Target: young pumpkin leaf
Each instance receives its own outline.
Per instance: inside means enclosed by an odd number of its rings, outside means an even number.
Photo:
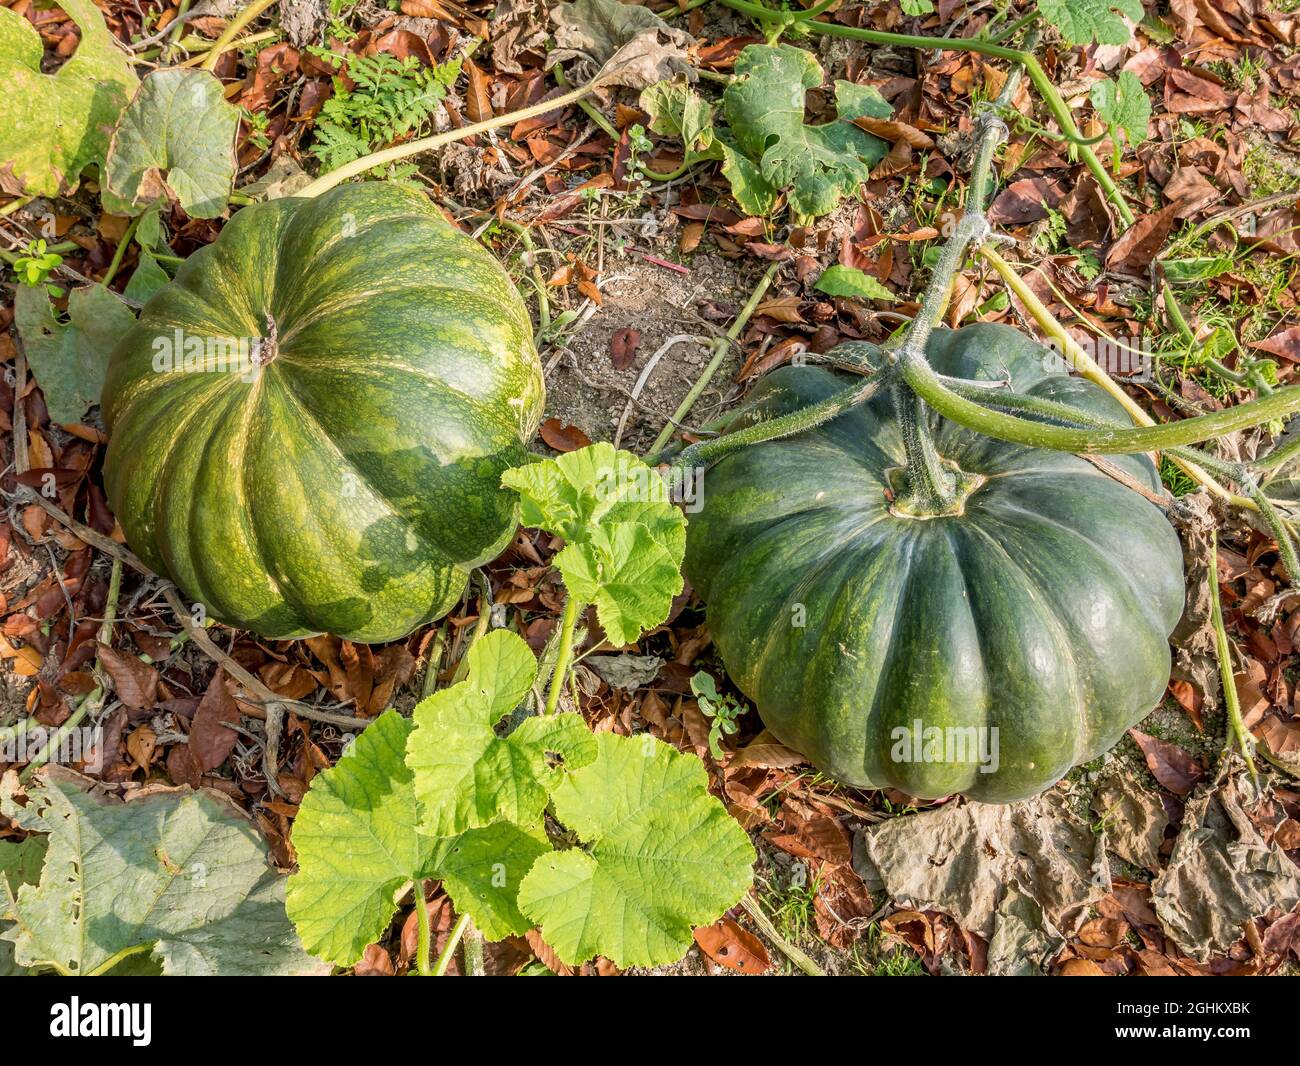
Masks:
[[[715,152],[709,158],[718,158],[714,146],[713,109],[687,82],[683,76],[658,83],[647,88],[640,95],[640,106],[649,116],[649,129],[658,134],[679,139],[688,154],[705,159],[704,153]]]
[[[317,775],[302,802],[292,834],[300,869],[288,879],[286,902],[288,913],[309,952],[340,965],[352,965],[387,929],[397,908],[397,896],[407,883],[424,878],[439,877],[457,908],[467,913],[489,940],[524,933],[531,925],[519,914],[515,901],[518,884],[538,856],[550,848],[543,834],[503,822],[437,840],[419,833],[413,774],[403,760],[413,724],[390,710],[365,729],[335,766]]]
[[[1108,127],[1115,149],[1117,160],[1120,148],[1117,131],[1123,130],[1124,137],[1130,147],[1138,145],[1148,138],[1151,108],[1150,100],[1140,79],[1133,72],[1125,70],[1120,73],[1117,80],[1103,79],[1092,86],[1090,98],[1102,122]]]
[[[591,762],[597,754],[594,739],[578,714],[527,718],[508,736],[497,735],[495,725],[519,705],[531,689],[536,673],[536,659],[522,638],[507,629],[491,631],[469,649],[467,679],[424,699],[413,712],[415,727],[407,743],[406,756],[421,817],[421,832],[444,837],[504,820],[527,826],[539,824],[549,790],[568,771]]]
[[[171,67],[148,74],[118,122],[109,146],[106,165],[107,204],[132,215],[170,194],[192,218],[215,218],[225,211],[236,173],[235,142],[240,112],[226,101],[220,81],[207,71]]]
[[[724,91],[723,106],[736,149],[757,163],[763,179],[775,189],[788,189],[791,208],[802,216],[821,216],[831,211],[842,195],[852,195],[860,183],[869,179],[871,167],[886,155],[886,143],[853,125],[851,119],[869,116],[887,119],[893,111],[882,97],[852,83],[840,82],[836,85],[837,120],[815,127],[804,123],[806,90],[822,85],[823,71],[811,53],[788,45],[770,46],[751,45],[742,51],[735,64],[736,79]]]
[[[1047,21],[1057,27],[1069,45],[1085,45],[1095,41],[1100,44],[1119,45],[1129,43],[1132,34],[1124,18],[1139,22],[1143,19],[1144,11],[1141,0],[1039,0],[1038,11]]]
[[[682,553],[667,546],[644,525],[636,522],[596,526],[585,541],[567,545],[553,560],[570,594],[582,602],[595,604],[598,618],[610,641],[617,646],[633,645],[643,632],[662,622],[669,614],[673,599],[684,585],[680,573]]]
[[[501,483],[520,492],[523,522],[563,537],[567,545],[554,559],[570,593],[585,603],[595,603],[600,623],[613,643],[628,644],[668,615],[673,597],[683,589],[680,568],[685,546],[685,519],[672,504],[662,478],[637,457],[602,442],[561,456],[505,471]]]
[[[40,72],[44,48],[39,34],[24,17],[7,8],[0,8],[0,80],[6,88],[0,106],[0,186],[6,193],[45,196],[65,195],[76,188],[82,171],[90,164],[104,161],[110,132],[139,83],[126,53],[117,45],[93,0],[69,0],[59,5],[82,31],[75,53],[51,76]]]
[[[519,906],[525,915],[541,925],[543,936],[562,961],[574,965],[602,953],[621,967],[666,964],[681,958],[692,942],[692,926],[708,924],[741,899],[751,883],[751,867],[756,857],[747,835],[708,791],[707,775],[700,761],[648,736],[628,737],[607,734],[596,737],[600,752],[594,762],[569,774],[553,791],[554,812],[561,822],[580,837],[585,846],[540,857],[519,888]]]
[[[161,960],[164,974],[304,975],[322,970],[303,950],[283,910],[283,880],[269,864],[265,843],[245,816],[219,793],[178,790],[154,793],[126,803],[105,804],[58,777],[30,791],[26,807],[16,803],[12,794],[0,794],[0,811],[24,829],[48,834],[44,866],[38,883],[19,885],[5,906],[4,917],[14,923],[0,937],[14,945],[14,958],[20,966],[50,968],[66,973],[92,974],[129,949],[147,949]]]
[[[51,421],[62,424],[80,423],[90,406],[99,402],[111,350],[136,321],[131,311],[119,298],[99,284],[71,290],[68,303],[69,323],[61,323],[56,317],[44,287],[18,286],[15,299],[15,319],[34,376],[43,392]]]
[[[814,285],[817,290],[832,296],[886,301],[891,303],[896,299],[893,293],[872,276],[857,268],[837,264],[827,269]]]

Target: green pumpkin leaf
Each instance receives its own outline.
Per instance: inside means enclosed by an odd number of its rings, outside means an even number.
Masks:
[[[292,836],[300,868],[287,880],[287,911],[309,952],[340,965],[353,965],[369,945],[381,938],[392,922],[400,892],[413,880],[440,877],[457,908],[468,914],[489,940],[521,934],[531,927],[514,904],[518,884],[538,856],[550,848],[543,835],[503,822],[442,839],[420,834],[413,775],[403,760],[414,723],[389,710],[365,729],[334,767],[317,774],[299,809]]]
[[[39,35],[26,19],[6,8],[0,8],[0,82],[6,88],[0,106],[0,184],[7,192],[43,196],[65,195],[75,189],[86,166],[103,162],[113,126],[138,84],[129,58],[111,35],[98,8],[89,0],[70,0],[59,5],[80,28],[80,41],[74,53],[52,76],[41,73],[43,45]]]
[[[584,603],[595,603],[601,624],[614,642],[626,645],[668,616],[672,598],[682,590],[680,567],[685,547],[685,519],[672,504],[662,477],[634,455],[602,442],[561,456],[505,471],[501,483],[520,492],[523,522],[562,536],[568,545],[554,560],[571,594]]]
[[[732,196],[743,211],[750,216],[767,217],[773,212],[780,191],[764,178],[759,165],[751,161],[735,148],[720,137],[718,142],[723,154],[722,173],[729,180]]]
[[[814,285],[817,290],[832,296],[878,300],[893,302],[897,297],[874,277],[857,268],[837,264],[827,269]]]
[[[638,523],[620,523],[594,528],[587,540],[566,546],[553,560],[570,594],[584,603],[595,603],[600,622],[612,644],[622,646],[635,643],[643,631],[653,628],[668,616],[673,599],[684,587],[680,573],[682,553],[672,551],[653,535],[647,527]]]
[[[313,974],[322,968],[302,950],[282,905],[283,880],[270,864],[265,843],[244,814],[218,793],[179,790],[155,793],[127,803],[105,803],[56,778],[30,790],[25,807],[9,793],[0,793],[0,811],[22,828],[47,834],[45,863],[38,883],[20,884],[4,911],[13,924],[0,937],[12,943],[17,964],[90,975],[127,949],[147,949],[160,958],[165,974]]]
[[[414,776],[414,793],[420,807],[422,832],[443,837],[504,820],[527,826],[538,824],[550,790],[567,771],[590,762],[596,754],[593,736],[576,713],[527,718],[511,733],[500,737],[493,727],[520,704],[530,690],[536,675],[536,661],[526,643],[510,630],[498,629],[477,640],[468,653],[468,678],[423,700],[414,710],[415,728],[408,741],[406,762]]]
[[[1037,11],[1050,23],[1057,27],[1070,45],[1085,45],[1095,41],[1100,44],[1119,45],[1128,43],[1133,36],[1124,18],[1139,22],[1143,19],[1144,11],[1141,0],[1040,0]]]
[[[236,171],[235,140],[240,118],[238,110],[226,101],[221,82],[207,71],[171,67],[148,74],[121,117],[110,141],[105,172],[108,190],[132,214],[170,194],[191,217],[214,218],[225,212]]]
[[[507,821],[502,821],[452,837],[437,839],[432,855],[432,868],[458,909],[470,915],[477,929],[489,940],[500,940],[512,935],[522,935],[533,926],[518,910],[517,895],[520,883],[539,857],[552,850],[542,827],[525,828]]]
[[[684,76],[650,86],[641,93],[640,106],[650,116],[649,127],[652,131],[663,136],[675,137],[681,141],[689,159],[718,158],[720,153],[715,141],[713,125],[713,109],[686,81]]]
[[[69,323],[58,322],[44,287],[19,286],[15,298],[15,319],[33,374],[42,390],[52,422],[63,424],[79,423],[91,405],[98,403],[111,351],[136,321],[128,306],[100,284],[73,289],[68,302]]]
[[[886,154],[886,144],[848,121],[869,112],[885,118],[872,100],[871,111],[863,112],[870,92],[845,82],[837,83],[837,120],[816,127],[804,124],[806,90],[823,84],[823,72],[812,53],[787,45],[752,45],[743,50],[735,64],[736,79],[724,91],[723,106],[736,148],[751,160],[757,161],[762,178],[776,189],[789,189],[790,207],[801,215],[816,216],[830,212],[842,195],[855,193],[860,183],[869,179],[872,166]]]
[[[302,802],[291,834],[300,869],[289,878],[286,900],[287,911],[307,949],[315,955],[341,965],[352,965],[386,931],[396,910],[396,893],[429,865],[433,842],[416,833],[417,815],[411,776],[403,761],[411,723],[392,710],[377,718],[354,740],[335,766],[316,775]]]
[[[576,964],[602,953],[621,967],[664,964],[678,960],[692,944],[692,927],[710,922],[740,900],[750,885],[755,854],[746,832],[728,815],[722,803],[709,793],[707,775],[700,761],[648,736],[626,737],[609,734],[598,736],[599,754],[594,762],[569,774],[553,791],[554,814],[585,843],[583,847],[541,856],[519,887],[519,906],[525,915],[541,925],[544,938],[565,963]]]
[[[1148,138],[1151,107],[1149,98],[1141,81],[1132,71],[1121,71],[1116,81],[1105,79],[1094,84],[1090,93],[1090,98],[1102,121],[1109,128],[1113,141],[1117,130],[1122,130],[1129,146],[1135,146]]]
[[[160,289],[167,285],[171,279],[158,261],[147,250],[142,250],[136,267],[124,290],[124,296],[144,304]]]

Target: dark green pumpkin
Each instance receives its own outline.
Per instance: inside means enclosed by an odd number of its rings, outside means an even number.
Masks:
[[[506,273],[487,251],[446,222],[424,197],[386,183],[342,186],[315,199],[287,198],[247,207],[232,217],[215,243],[195,253],[147,304],[137,324],[114,351],[103,395],[103,414],[111,434],[106,464],[108,497],[132,549],[220,620],[275,638],[326,632],[370,643],[395,639],[452,608],[465,586],[469,569],[497,555],[516,527],[514,497],[500,487],[501,472],[521,461],[540,417],[544,386],[526,309]],[[252,364],[231,357],[227,339],[248,339]]]
[[[686,572],[707,605],[709,627],[728,672],[775,735],[834,778],[859,787],[892,786],[924,799],[959,793],[984,801],[1007,802],[1030,797],[1110,747],[1160,701],[1171,670],[1168,638],[1181,614],[1184,592],[1180,544],[1160,509],[1079,457],[1001,443],[929,415],[939,456],[978,478],[956,514],[921,518],[891,513],[891,495],[905,456],[890,396],[883,394],[818,429],[733,453],[703,474],[703,507],[689,522]],[[1049,351],[1007,326],[980,325],[935,333],[927,357],[938,372],[960,378],[1009,381],[1016,391],[1072,404],[1106,416],[1124,416],[1117,403],[1096,386],[1052,369]],[[773,372],[755,388],[748,411],[768,417],[799,409],[844,387],[844,377],[823,367],[790,367]],[[981,772],[982,757],[970,727],[997,727],[997,770]],[[1160,483],[1147,456],[1120,456],[1111,460],[1154,491]]]

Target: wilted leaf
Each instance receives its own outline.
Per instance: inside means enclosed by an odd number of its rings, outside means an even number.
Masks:
[[[224,723],[239,723],[239,709],[226,687],[224,670],[218,667],[193,717],[188,738],[188,747],[199,771],[205,773],[215,769],[223,763],[232,751],[239,734]]]
[[[693,81],[696,75],[685,53],[694,40],[684,31],[673,27],[645,7],[611,0],[576,0],[558,5],[553,12],[555,46],[547,55],[547,67],[579,58],[588,68],[583,74],[583,81],[600,67],[600,84],[642,89],[680,74]]]
[[[710,925],[694,929],[694,939],[704,953],[716,963],[740,973],[751,975],[762,974],[771,967],[771,960],[762,941],[730,919],[725,917]]]
[[[26,830],[48,834],[46,859],[39,884],[20,886],[8,909],[15,924],[0,935],[14,944],[17,962],[76,974],[92,974],[124,949],[149,944],[168,974],[270,975],[319,973],[323,967],[303,952],[282,905],[283,880],[269,864],[265,843],[244,815],[220,794],[183,789],[154,792],[126,803],[105,803],[79,790],[68,780],[55,778],[30,793],[26,806],[17,805],[12,794],[0,794],[0,810]]]
[[[1166,869],[1152,884],[1153,905],[1161,923],[1183,951],[1202,962],[1227,950],[1243,933],[1244,923],[1276,907],[1286,914],[1300,902],[1300,873],[1278,845],[1266,843],[1244,808],[1252,788],[1243,770],[1226,779],[1221,786],[1206,785],[1187,803],[1183,824]]]
[[[69,323],[58,322],[44,287],[18,286],[15,298],[15,319],[33,373],[42,390],[52,422],[64,424],[81,422],[90,406],[98,403],[108,363],[108,357],[122,335],[136,322],[132,313],[121,300],[99,284],[75,289],[69,294]]]
[[[240,112],[225,100],[221,82],[209,72],[176,67],[154,71],[145,78],[115,129],[108,151],[106,173],[108,189],[132,214],[170,193],[191,217],[215,218],[225,211],[235,176],[235,139]]]
[[[135,710],[147,710],[152,708],[156,700],[158,677],[156,669],[132,654],[119,651],[101,642],[98,647],[99,657],[114,686],[114,690],[124,705]]]
[[[1181,747],[1148,735],[1136,729],[1130,729],[1130,735],[1141,751],[1152,774],[1163,787],[1179,795],[1186,795],[1204,775],[1204,771],[1191,754]]]
[[[50,196],[65,194],[76,188],[82,171],[90,164],[103,161],[113,126],[138,84],[129,59],[107,29],[102,13],[91,0],[68,0],[60,5],[81,30],[76,52],[52,76],[40,73],[44,47],[39,34],[26,19],[8,8],[0,8],[0,78],[5,90],[0,106],[0,189],[8,193]]]
[[[763,180],[776,189],[789,189],[790,206],[801,215],[820,216],[830,211],[842,195],[854,193],[860,183],[869,180],[872,166],[885,156],[885,143],[853,125],[853,120],[865,116],[889,118],[893,110],[876,91],[844,81],[836,82],[837,120],[817,127],[804,124],[806,90],[823,84],[823,71],[811,53],[788,45],[770,46],[747,46],[735,63],[735,79],[724,92],[724,108],[736,150],[757,164]]]

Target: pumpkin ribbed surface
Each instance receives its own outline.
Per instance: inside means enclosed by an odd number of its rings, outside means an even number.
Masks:
[[[702,510],[688,524],[687,574],[707,605],[709,627],[728,672],[778,738],[845,783],[866,787],[892,786],[925,799],[956,793],[997,803],[1030,797],[1111,746],[1158,703],[1170,675],[1169,637],[1184,601],[1182,557],[1173,529],[1156,506],[1077,456],[1006,444],[929,415],[938,455],[978,479],[957,514],[919,518],[891,512],[891,493],[905,456],[890,396],[883,394],[818,429],[734,452],[704,474]],[[937,372],[961,378],[1008,382],[1018,392],[1072,404],[1101,415],[1124,417],[1119,405],[1095,385],[1050,369],[1047,350],[1007,326],[981,325],[936,333],[926,355]],[[770,418],[818,401],[844,387],[845,377],[825,368],[791,367],[771,373],[752,394],[750,412]],[[968,745],[965,761],[936,758],[935,737],[948,755],[976,736],[970,729],[995,730],[996,768]],[[1146,456],[1118,456],[1110,460],[1153,491],[1160,485]]]
[[[315,199],[286,198],[244,208],[229,221],[215,243],[195,253],[153,298],[113,354],[103,396],[104,417],[111,434],[105,469],[109,500],[133,550],[219,620],[277,638],[327,632],[361,641],[393,640],[449,610],[464,589],[468,570],[498,554],[516,526],[514,498],[499,486],[501,471],[520,462],[540,417],[544,388],[526,309],[505,272],[486,250],[446,222],[422,196],[382,182],[345,185]],[[244,342],[252,363],[230,360],[231,342]]]

